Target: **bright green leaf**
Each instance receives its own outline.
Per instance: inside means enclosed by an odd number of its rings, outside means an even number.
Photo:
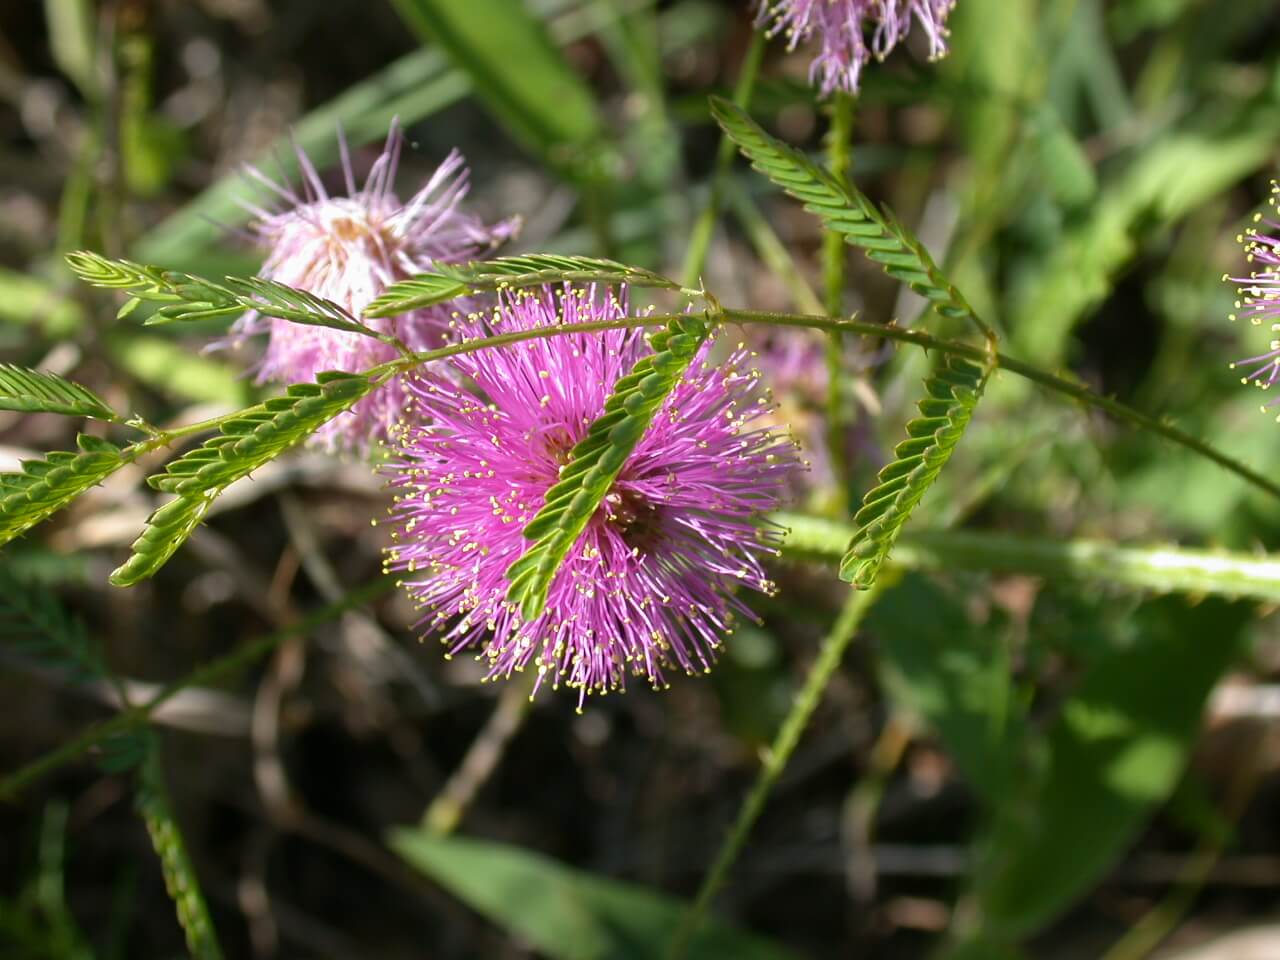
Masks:
[[[653,960],[687,908],[685,903],[633,885],[573,870],[546,857],[513,847],[466,838],[446,837],[408,828],[393,831],[389,844],[404,860],[497,924],[554,960]],[[779,960],[791,956],[783,947],[714,922],[703,927],[692,943],[688,957],[709,960]]]
[[[963,597],[919,575],[909,575],[884,593],[868,614],[866,624],[878,641],[886,687],[895,702],[930,723],[969,783],[988,804],[997,805],[1007,793],[1013,781],[1024,731],[1024,716],[1012,699],[1008,657],[1000,629],[974,624],[964,608]]]
[[[1093,885],[1133,840],[1155,808],[1173,792],[1198,729],[1206,697],[1239,650],[1250,608],[1213,600],[1192,606],[1180,598],[1161,598],[1138,609],[1139,642],[1096,659],[1062,707],[1046,734],[1044,770],[1023,796],[1009,796],[1002,805],[978,892],[987,928],[1007,938],[1024,937],[1043,927]]]

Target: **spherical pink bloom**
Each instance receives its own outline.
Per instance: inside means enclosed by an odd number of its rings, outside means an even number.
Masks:
[[[1253,266],[1248,277],[1223,277],[1237,285],[1239,298],[1230,317],[1233,321],[1243,315],[1255,326],[1267,325],[1272,336],[1267,352],[1233,363],[1232,368],[1242,367],[1242,382],[1268,389],[1280,378],[1280,340],[1274,337],[1280,333],[1280,224],[1257,214],[1253,225],[1239,239],[1244,245],[1248,262]],[[1273,182],[1271,201],[1272,207],[1280,207],[1280,186]],[[1280,402],[1279,397],[1270,403]]]
[[[818,41],[820,49],[811,66],[810,81],[819,83],[824,97],[837,90],[857,93],[862,68],[872,59],[883,60],[909,32],[915,21],[926,34],[931,59],[946,54],[946,18],[957,0],[757,0],[760,22],[768,25],[769,36],[783,33],[791,50],[803,42]]]
[[[460,262],[481,256],[515,232],[516,220],[489,226],[459,207],[468,190],[468,172],[462,156],[454,150],[408,202],[401,202],[392,189],[404,137],[394,125],[381,155],[375,161],[362,188],[357,189],[345,141],[340,140],[346,196],[330,196],[306,154],[297,150],[303,177],[302,196],[251,168],[249,173],[272,190],[285,206],[276,213],[250,206],[255,218],[249,229],[269,254],[259,275],[332,300],[356,316],[390,284],[431,269],[436,262]],[[248,313],[233,327],[238,341],[251,334],[268,333],[268,344],[257,370],[258,382],[307,383],[326,370],[358,372],[395,357],[395,348],[370,337]],[[315,437],[329,447],[362,450],[385,435],[405,406],[404,382],[395,380],[359,402],[350,413],[328,423]],[[454,304],[420,310],[394,318],[368,320],[368,325],[379,332],[392,333],[413,350],[427,350],[444,344]]]
[[[507,600],[506,570],[530,545],[521,534],[619,379],[650,349],[640,329],[554,336],[459,356],[450,361],[462,377],[429,374],[407,385],[421,415],[398,436],[386,473],[396,494],[388,568],[405,572],[404,586],[426,612],[420,626],[438,635],[451,653],[470,647],[488,662],[489,676],[507,676],[532,664],[543,680],[587,693],[621,689],[629,673],[660,687],[668,670],[707,671],[737,613],[751,614],[733,593],[737,585],[773,591],[761,560],[776,553],[781,531],[758,518],[776,506],[800,464],[794,444],[786,434],[761,424],[772,407],[742,347],[713,361],[708,343],[659,412],[552,582],[545,612],[527,623]],[[625,296],[569,288],[503,296],[493,315],[473,319],[477,329],[498,333],[627,316]]]

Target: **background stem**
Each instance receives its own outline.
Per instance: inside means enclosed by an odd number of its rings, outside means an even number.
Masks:
[[[851,489],[846,452],[848,421],[845,397],[843,364],[844,336],[840,331],[829,331],[825,353],[828,383],[826,406],[826,439],[833,476],[845,510],[852,513],[857,497]],[[826,145],[829,171],[842,185],[850,174],[852,161],[852,137],[856,101],[848,93],[837,92],[832,107],[832,117]],[[824,229],[823,252],[824,304],[827,315],[834,318],[845,315],[843,301],[847,252],[845,237],[834,231]]]
[[[700,281],[723,199],[724,181],[728,176],[737,150],[732,140],[722,132],[717,153],[707,202],[694,225],[684,264],[681,273],[683,287],[696,287]],[[733,96],[734,104],[746,110],[750,105],[763,56],[766,41],[763,33],[756,31],[743,61]]]
[[[837,669],[863,618],[880,592],[874,587],[865,591],[851,591],[839,616],[822,644],[818,655],[769,749],[764,755],[761,769],[714,861],[704,878],[694,902],[683,918],[668,948],[667,957],[671,960],[681,960],[686,955],[690,941],[704,917],[712,900],[721,888],[761,813],[772,789],[785,768],[827,685]]]

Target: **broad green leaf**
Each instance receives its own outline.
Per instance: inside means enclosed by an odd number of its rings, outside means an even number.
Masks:
[[[464,838],[439,836],[425,831],[405,828],[392,831],[389,845],[405,861],[495,923],[553,960],[650,960],[658,955],[686,909],[686,904],[637,886],[574,870],[544,856],[510,846]],[[688,957],[709,960],[779,960],[791,956],[783,947],[717,923],[705,924],[693,939]]]
[[[1034,142],[1039,174],[1060,204],[1071,209],[1083,207],[1096,195],[1098,187],[1096,174],[1080,143],[1066,126],[1058,113],[1052,106],[1045,104],[1035,111],[1030,120],[1032,138]]]
[[[1027,960],[1026,954],[1008,945],[974,940],[945,947],[936,960]]]
[[[464,71],[485,103],[517,139],[556,166],[569,171],[581,165],[576,152],[600,138],[602,126],[593,95],[584,81],[575,73],[552,42],[543,23],[530,14],[523,3],[506,0],[393,0],[393,4],[410,27],[445,51],[455,66]]]
[[[1146,140],[1121,173],[1107,182],[1089,207],[1089,216],[1066,233],[1044,260],[1017,278],[1013,305],[1017,323],[1013,336],[1022,358],[1041,365],[1063,362],[1070,332],[1079,321],[1111,293],[1115,276],[1138,254],[1144,239],[1160,228],[1177,222],[1200,204],[1266,164],[1280,142],[1280,104],[1268,96],[1242,107],[1206,110],[1179,127]]]
[[[1127,848],[1155,808],[1169,796],[1182,773],[1208,694],[1239,651],[1250,612],[1248,606],[1212,600],[1192,606],[1180,598],[1161,598],[1140,608],[1136,615],[1141,641],[1094,660],[1046,732],[1043,772],[1020,795],[1010,795],[1001,806],[977,890],[986,929],[1006,939],[1026,937],[1041,928],[1083,895]]]
[[[113,421],[119,421],[119,417],[102,399],[89,389],[55,374],[33,370],[9,364],[0,364],[0,409],[24,412],[43,412]]]
[[[886,591],[868,613],[866,625],[879,643],[881,670],[890,696],[913,714],[923,718],[938,735],[970,785],[989,805],[996,806],[1006,797],[1014,780],[1025,730],[1025,717],[1011,693],[1009,662],[1001,629],[991,624],[980,626],[970,620],[958,591],[941,586],[920,575],[913,573]]]
[[[101,78],[97,70],[96,43],[94,23],[94,6],[91,0],[44,0],[44,10],[50,41],[50,51],[59,69],[72,80],[85,98],[93,102],[100,97]]]
[[[216,403],[232,409],[252,402],[254,392],[247,375],[212,355],[203,354],[180,342],[165,337],[144,335],[134,328],[110,332],[106,338],[106,348],[112,361],[132,378],[168,396],[190,401]]]

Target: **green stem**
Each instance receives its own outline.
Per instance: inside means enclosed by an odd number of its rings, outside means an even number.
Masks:
[[[504,685],[493,712],[472,743],[457,769],[424,812],[421,822],[423,829],[438,835],[448,835],[454,831],[477,794],[500,763],[510,742],[522,727],[532,701],[537,674],[511,680]]]
[[[681,315],[672,314],[588,322],[522,330],[449,345],[435,350],[409,354],[363,371],[363,376],[383,382],[430,362],[446,358],[533,339],[538,339],[565,334],[595,332],[617,329],[662,326]],[[157,437],[136,445],[142,448],[138,455],[169,444],[182,437],[215,430],[224,423],[241,418],[250,411],[262,408],[261,404],[254,407],[236,411],[173,429],[162,431]]]
[[[79,735],[50,753],[0,780],[0,800],[12,800],[25,788],[59,767],[74,760],[95,746],[145,724],[152,713],[182,690],[219,681],[266,655],[287,639],[305,633],[351,609],[370,601],[391,589],[395,582],[390,578],[380,578],[278,631],[250,641],[228,655],[198,668],[183,678],[166,685],[144,704],[124,710],[107,720],[89,726]]]
[[[908,529],[902,532],[889,562],[904,569],[937,570],[978,570],[1037,575],[1053,581],[1084,580],[1166,592],[1186,592],[1280,603],[1280,560],[1246,554],[1185,549],[1174,545],[1120,546],[1104,541],[1085,540],[1057,541],[982,532]],[[768,520],[789,530],[782,548],[787,555],[839,562],[854,532],[854,526],[819,517],[777,511]]]
[[[708,198],[694,226],[681,274],[683,287],[693,287],[699,285],[723,199],[724,183],[729,174],[737,150],[732,140],[722,133],[719,145]],[[754,31],[752,41],[742,65],[733,96],[733,103],[745,110],[751,102],[765,47],[764,32]]]
[[[851,488],[846,452],[847,424],[843,367],[844,335],[837,330],[828,333],[825,353],[828,382],[826,410],[826,440],[836,486],[841,492],[841,501],[847,511],[852,512],[857,499]],[[832,120],[826,143],[829,172],[842,186],[850,175],[852,160],[852,137],[855,112],[855,99],[846,93],[837,92],[832,109]],[[825,230],[823,238],[823,267],[825,312],[830,318],[844,315],[843,300],[845,283],[846,241],[844,236],[832,230]]]
[[[751,323],[819,329],[832,333],[855,334],[907,343],[1004,369],[1052,391],[1109,414],[1113,418],[1158,435],[1213,462],[1279,499],[1280,485],[1184,431],[1112,399],[1096,394],[1086,386],[1052,375],[1031,364],[981,346],[939,338],[914,329],[830,317],[727,308],[716,305],[712,319],[720,322]],[[449,345],[442,348],[392,360],[365,371],[364,375],[382,383],[431,361],[525,341],[573,333],[599,332],[604,330],[662,326],[682,315],[666,314],[527,329]],[[247,411],[241,410],[186,426],[169,430],[125,449],[125,462],[130,462],[181,437],[217,429],[222,423],[242,417]]]
[[[726,321],[808,327],[833,331],[844,331],[907,343],[969,359],[980,365],[989,364],[1022,377],[1050,390],[1105,412],[1114,418],[1148,431],[1195,452],[1270,494],[1280,498],[1280,486],[1246,466],[1178,428],[1119,402],[1095,393],[1087,387],[1046,372],[1031,364],[983,347],[934,337],[912,329],[878,325],[857,321],[724,308],[722,314]]]
[[[711,867],[704,878],[694,902],[684,916],[667,949],[667,960],[682,960],[714,897],[723,885],[763,808],[773,787],[784,770],[827,686],[838,667],[864,616],[879,593],[878,587],[863,591],[851,591],[839,616],[822,645],[819,653],[764,759],[762,767]]]

